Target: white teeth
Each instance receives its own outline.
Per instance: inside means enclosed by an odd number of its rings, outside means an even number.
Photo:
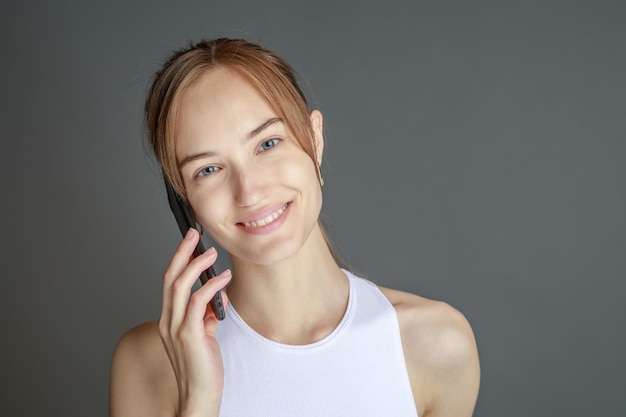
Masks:
[[[249,227],[257,227],[264,226],[271,223],[279,217],[284,211],[287,206],[288,205],[284,205],[284,206],[275,212],[274,212],[262,219],[260,219],[256,221],[244,222],[244,226]]]

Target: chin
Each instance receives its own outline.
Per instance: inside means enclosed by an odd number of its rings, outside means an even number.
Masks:
[[[228,251],[232,258],[242,262],[263,266],[269,266],[283,262],[291,258],[297,257],[300,252],[306,249],[307,245],[315,234],[314,230],[317,223],[316,221],[312,226],[305,229],[285,231],[285,233],[277,233],[272,236],[264,235],[249,235],[241,237],[236,243],[229,248],[222,246]],[[240,245],[245,241],[245,246]]]
[[[266,244],[258,245],[243,251],[236,251],[230,252],[232,258],[234,258],[244,262],[261,266],[270,266],[286,260],[294,256],[301,249],[302,245],[295,244],[295,242],[274,242],[276,241]]]

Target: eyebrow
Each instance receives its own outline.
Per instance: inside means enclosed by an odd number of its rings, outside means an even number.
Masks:
[[[251,139],[260,134],[262,131],[275,124],[278,123],[282,122],[282,119],[278,117],[274,117],[267,120],[256,128],[251,131],[248,135],[248,139]]]
[[[282,119],[278,117],[274,117],[267,120],[254,129],[248,134],[246,139],[250,140],[257,136],[263,131],[273,125],[277,123],[281,123]],[[179,171],[185,165],[193,161],[204,158],[216,156],[218,153],[211,151],[207,151],[190,155],[181,160],[178,164]]]
[[[203,152],[190,155],[184,158],[178,165],[179,170],[181,170],[183,166],[193,161],[200,159],[216,156],[218,154],[217,153],[210,151],[206,151],[208,152]]]

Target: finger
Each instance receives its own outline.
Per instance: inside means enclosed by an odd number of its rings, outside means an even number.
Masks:
[[[228,269],[211,279],[193,294],[190,298],[187,313],[187,317],[190,322],[199,322],[205,319],[207,315],[207,311],[210,310],[212,315],[212,310],[209,304],[212,298],[228,284],[232,277],[232,272]],[[227,307],[225,303],[223,307]]]
[[[189,262],[197,245],[200,238],[198,231],[194,228],[190,228],[185,235],[179,244],[168,265],[163,276],[164,282],[171,282],[182,272]]]
[[[225,309],[228,307],[229,303],[229,299],[227,294],[226,289],[222,289],[221,292],[222,300],[224,308]],[[232,280],[232,277],[231,278]]]
[[[187,232],[184,238],[178,246],[170,262],[163,275],[163,289],[162,312],[162,317],[167,322],[169,322],[171,307],[171,286],[173,282],[180,274],[188,264],[199,239],[199,233],[191,227]]]
[[[201,273],[213,265],[217,258],[217,251],[213,248],[207,249],[207,251],[191,261],[183,271],[174,281],[171,286],[171,324],[172,328],[179,326],[186,317],[192,288]]]
[[[204,328],[205,334],[213,334],[216,328],[219,321],[210,305],[205,309],[204,324]],[[225,310],[226,312],[229,304],[229,300],[225,289],[220,290],[224,312]]]

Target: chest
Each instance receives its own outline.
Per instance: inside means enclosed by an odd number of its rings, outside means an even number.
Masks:
[[[315,417],[356,416],[362,417],[399,416],[415,417],[417,414],[405,363],[395,314],[384,311],[368,317],[356,316],[347,321],[328,338],[312,345],[302,346],[287,346],[272,342],[232,323],[221,333],[225,374],[225,383],[220,417],[232,417],[258,415],[278,417],[289,416]]]

